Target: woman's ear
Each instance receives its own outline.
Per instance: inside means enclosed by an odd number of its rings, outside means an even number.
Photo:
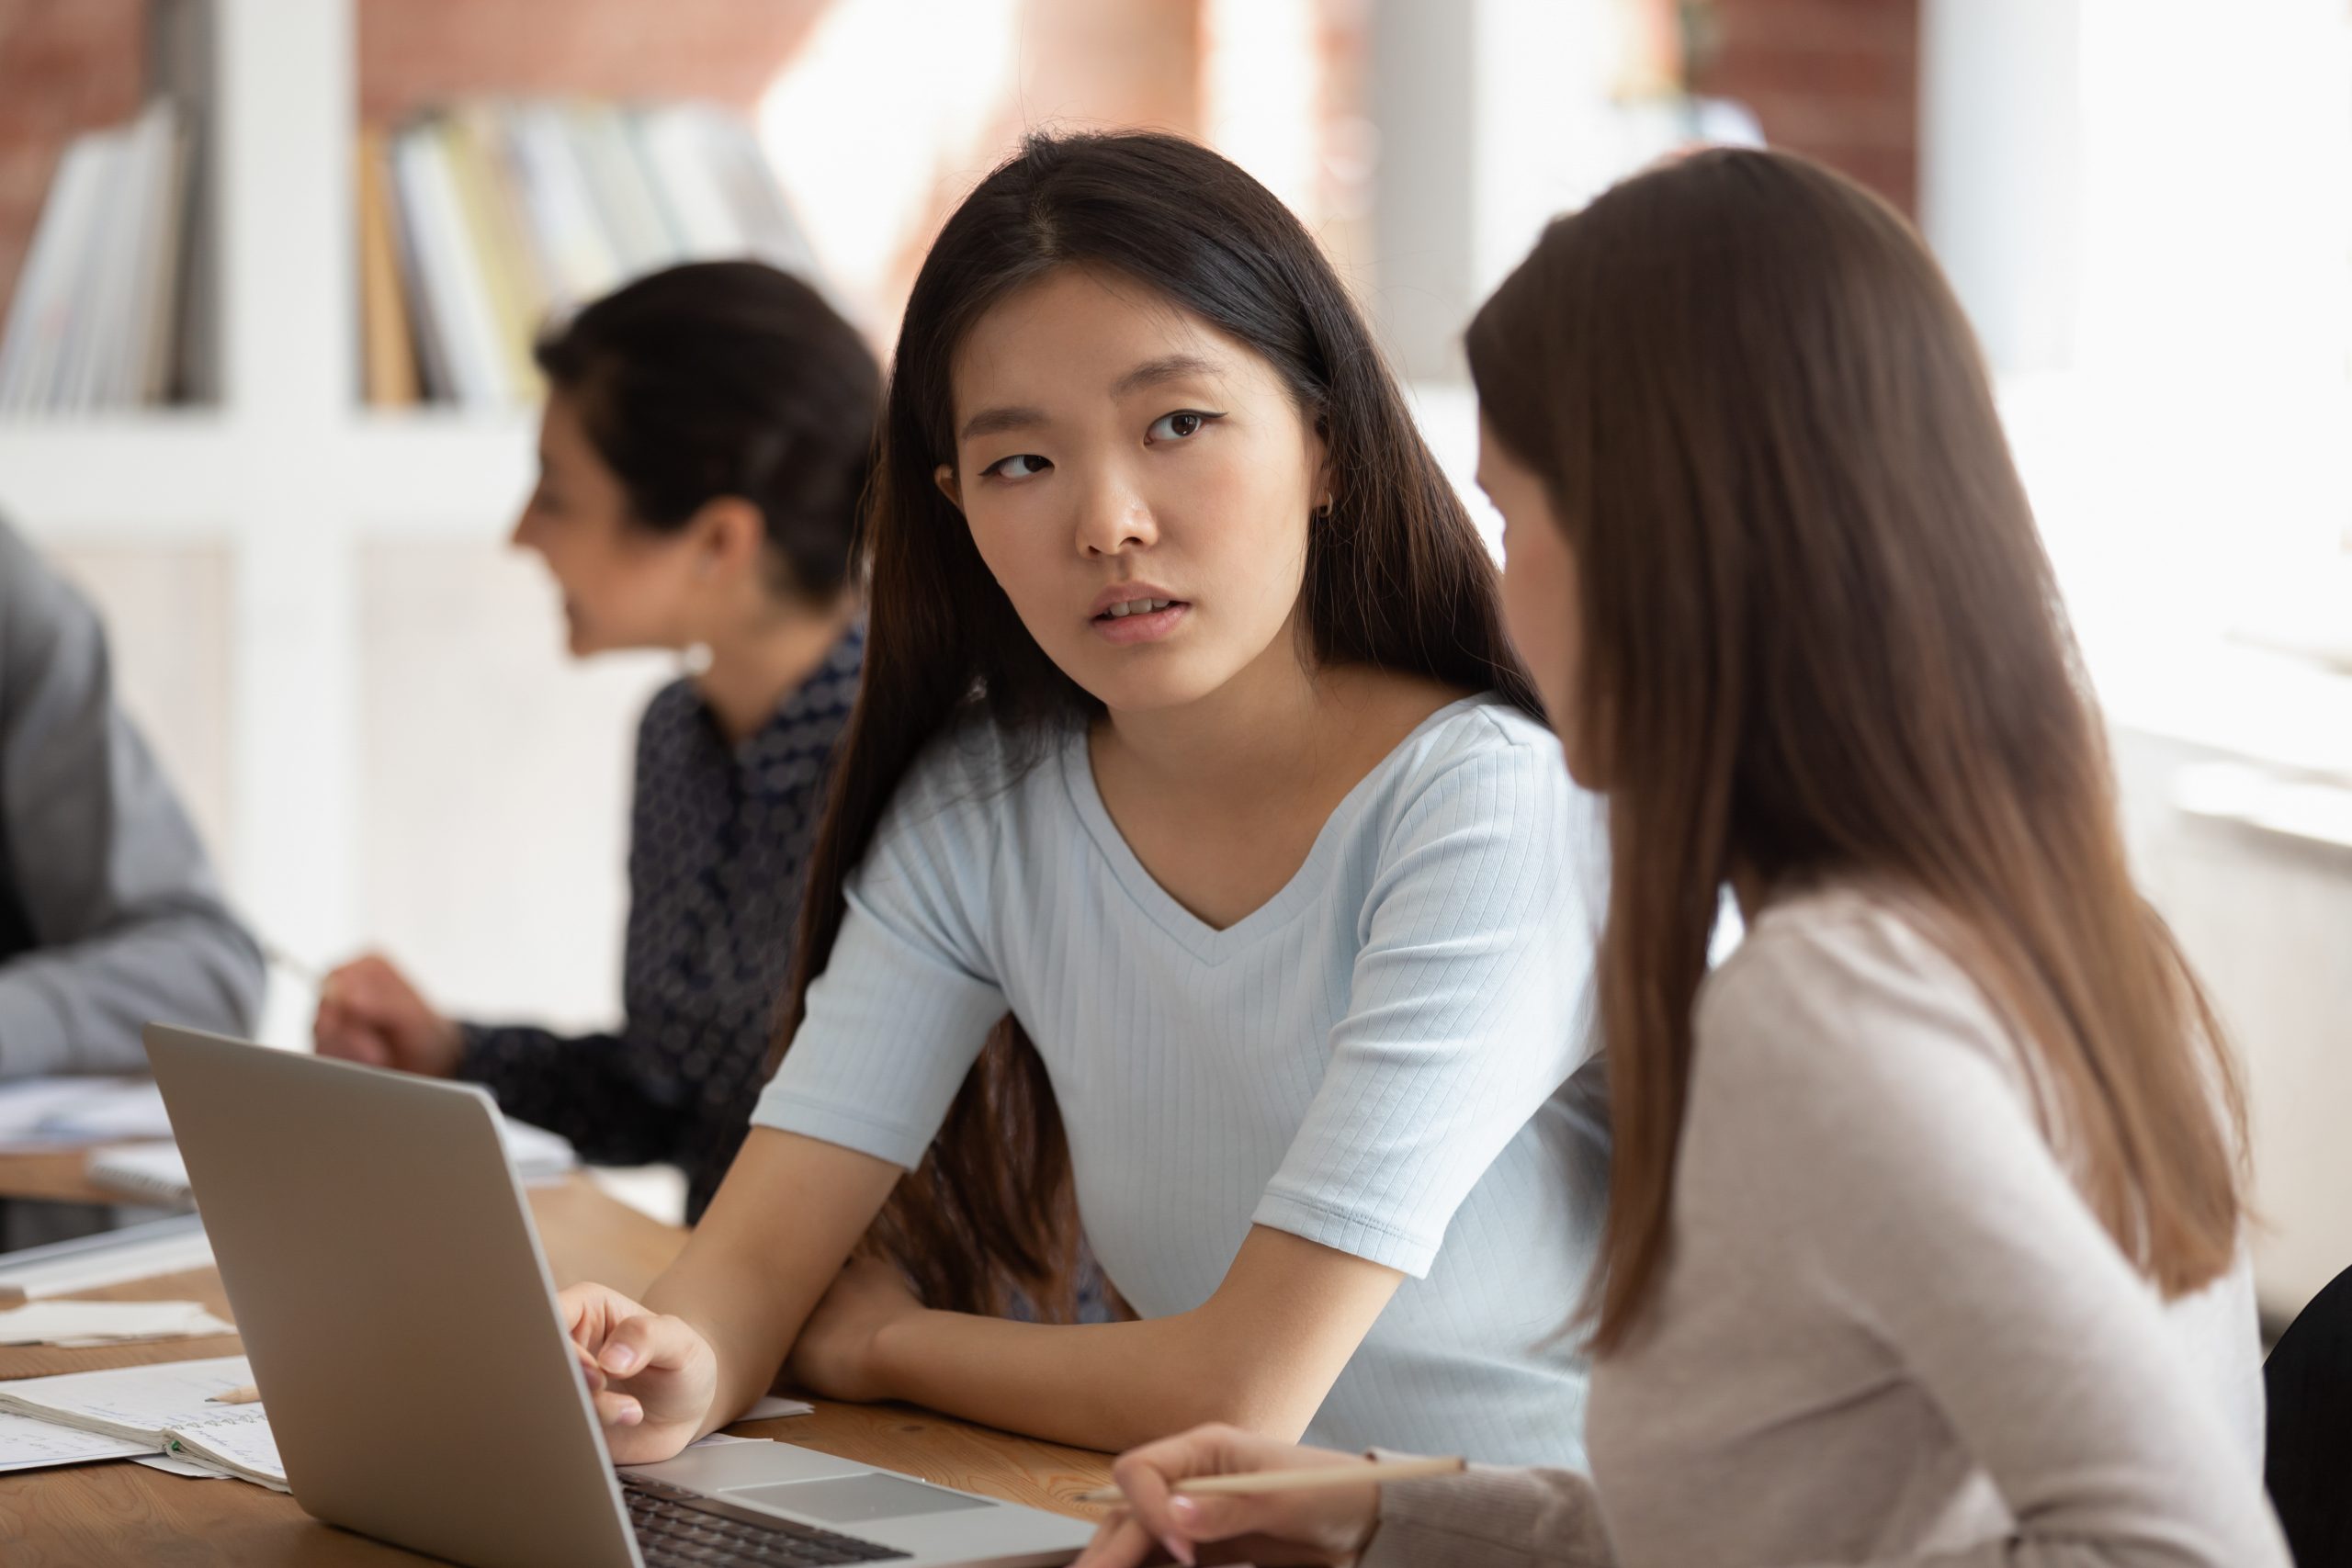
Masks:
[[[1314,471],[1311,493],[1311,510],[1318,518],[1329,515],[1338,500],[1338,479],[1335,466],[1329,457],[1328,419],[1318,414],[1313,425],[1310,446]]]
[[[687,531],[695,542],[695,574],[702,577],[731,575],[748,568],[757,568],[767,541],[764,517],[756,505],[743,497],[719,496],[704,502],[690,521]]]
[[[953,465],[943,463],[935,468],[933,477],[935,484],[943,495],[960,513],[963,510],[960,495],[960,484]]]

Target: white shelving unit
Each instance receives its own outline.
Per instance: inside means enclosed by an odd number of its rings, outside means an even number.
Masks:
[[[0,423],[0,507],[34,538],[51,543],[190,541],[224,548],[233,564],[230,714],[232,893],[261,929],[309,953],[342,953],[358,938],[359,565],[367,540],[413,535],[495,537],[530,480],[535,425],[529,414],[373,413],[358,401],[352,166],[357,120],[354,0],[210,0],[212,75],[202,108],[218,254],[221,399],[218,404],[86,418]]]

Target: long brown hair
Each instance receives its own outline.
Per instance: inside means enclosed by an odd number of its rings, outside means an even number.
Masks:
[[[2095,1213],[2127,1256],[2169,1296],[2201,1285],[2231,1265],[2243,1211],[2235,1148],[2244,1111],[2219,1025],[2167,931],[2133,890],[2117,826],[2111,773],[2093,703],[1971,333],[1937,265],[1900,216],[1854,184],[1796,157],[1713,151],[1631,178],[1550,230],[1469,328],[1468,355],[1487,422],[1507,450],[1543,477],[1578,564],[1583,655],[1575,737],[1609,792],[1613,872],[1598,976],[1615,1115],[1613,1190],[1589,1314],[1600,1351],[1622,1346],[1649,1301],[1667,1246],[1671,1191],[1692,1064],[1692,1019],[1724,886],[1736,867],[1779,887],[1829,874],[1865,874],[1910,895],[2021,1032],[2041,1113]]]
[[[863,690],[849,722],[812,858],[778,1062],[803,1014],[808,984],[824,970],[844,916],[844,881],[867,850],[882,813],[924,744],[974,707],[1003,729],[1035,738],[1055,724],[1101,709],[1033,640],[933,478],[956,454],[949,375],[956,347],[982,313],[1014,289],[1070,264],[1108,267],[1138,281],[1264,356],[1324,438],[1334,479],[1332,509],[1310,525],[1299,618],[1317,665],[1364,664],[1426,675],[1462,688],[1497,691],[1532,715],[1541,706],[1502,630],[1495,568],[1466,513],[1417,432],[1365,326],[1322,254],[1295,218],[1256,181],[1216,153],[1172,136],[1130,133],[1035,138],[977,187],[944,226],[914,283],[892,367],[865,540],[872,599]],[[905,1268],[930,1305],[960,1311],[998,1311],[1012,1286],[1050,1313],[1069,1313],[1078,1236],[1067,1144],[1042,1063],[1014,1019],[993,1032],[921,1168],[899,1183],[869,1239]]]

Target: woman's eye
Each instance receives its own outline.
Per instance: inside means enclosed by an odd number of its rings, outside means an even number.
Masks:
[[[1158,441],[1181,441],[1194,435],[1208,423],[1222,415],[1206,412],[1184,410],[1164,415],[1151,424],[1147,433],[1148,439]]]
[[[1051,468],[1050,462],[1039,456],[1031,454],[1016,454],[998,460],[983,470],[983,474],[1008,479],[1023,479],[1033,477]]]

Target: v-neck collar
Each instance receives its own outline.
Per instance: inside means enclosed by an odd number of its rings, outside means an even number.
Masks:
[[[1326,863],[1338,853],[1348,829],[1377,786],[1424,734],[1457,713],[1503,700],[1493,693],[1483,693],[1452,702],[1431,713],[1403,738],[1348,791],[1326,819],[1296,872],[1272,897],[1232,924],[1219,929],[1202,919],[1165,889],[1133,851],[1102,801],[1091,768],[1087,725],[1073,725],[1064,739],[1059,763],[1071,805],[1122,886],[1167,934],[1205,964],[1219,964],[1286,925],[1324,886]]]

